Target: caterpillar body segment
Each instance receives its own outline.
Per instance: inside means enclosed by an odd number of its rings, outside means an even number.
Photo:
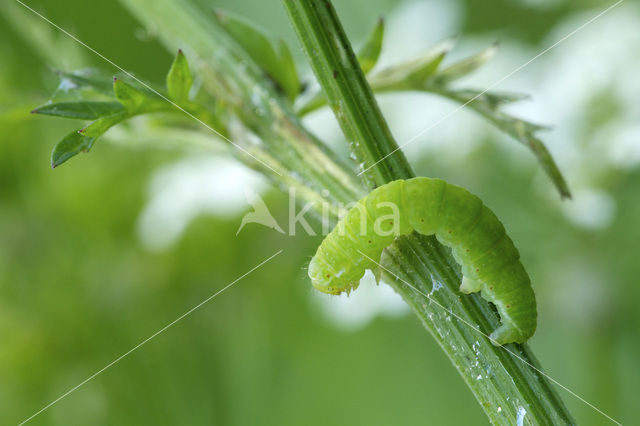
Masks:
[[[382,252],[398,236],[416,232],[427,235],[434,235],[443,244],[451,248],[453,256],[462,268],[463,278],[460,290],[464,293],[480,292],[482,297],[495,305],[501,318],[501,325],[490,335],[491,341],[499,345],[514,342],[523,343],[535,333],[537,316],[535,296],[529,278],[520,261],[518,252],[502,224],[492,211],[485,206],[479,198],[462,188],[438,179],[419,177],[411,179],[394,181],[375,189],[351,208],[320,245],[309,266],[309,275],[315,288],[325,293],[336,294],[354,291],[367,268],[377,272]]]

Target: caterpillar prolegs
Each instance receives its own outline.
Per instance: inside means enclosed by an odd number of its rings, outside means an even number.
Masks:
[[[391,244],[395,237],[415,231],[422,234],[435,236],[443,244],[451,248],[454,258],[462,266],[463,279],[459,290],[465,293],[481,292],[482,297],[495,305],[501,318],[501,325],[489,336],[494,343],[526,342],[536,330],[536,301],[529,277],[519,260],[519,254],[500,221],[491,210],[486,207],[479,198],[462,188],[438,179],[418,177],[407,180],[397,180],[379,187],[356,203],[325,238],[310,263],[308,272],[314,287],[324,293],[337,294],[355,289],[367,268],[376,271],[384,248]]]

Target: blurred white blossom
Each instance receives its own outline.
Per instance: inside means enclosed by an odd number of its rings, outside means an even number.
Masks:
[[[338,328],[348,331],[355,331],[365,326],[378,315],[390,317],[396,317],[408,312],[408,307],[397,293],[389,286],[381,282],[378,286],[371,271],[367,271],[357,290],[348,295],[333,296],[314,291],[312,293],[312,302],[319,306],[324,316]]]
[[[151,250],[161,250],[170,247],[181,235],[191,221],[202,214],[209,214],[226,218],[236,217],[249,208],[245,196],[245,189],[250,188],[256,192],[263,192],[267,187],[266,181],[262,176],[231,159],[204,156],[206,157],[188,158],[160,169],[154,175],[151,181],[149,202],[141,213],[138,223],[139,236],[144,245]]]

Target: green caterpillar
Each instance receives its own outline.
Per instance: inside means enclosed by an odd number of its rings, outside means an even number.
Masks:
[[[383,249],[392,243],[395,237],[415,231],[427,235],[434,234],[441,243],[451,248],[454,258],[462,267],[463,279],[459,290],[464,293],[481,292],[482,297],[495,305],[501,318],[501,325],[490,336],[492,342],[502,345],[513,342],[523,343],[532,336],[536,328],[536,301],[529,277],[519,260],[519,254],[503,225],[491,210],[486,207],[479,198],[462,188],[438,179],[420,177],[407,180],[393,181],[374,190],[348,211],[335,228],[324,239],[310,263],[308,273],[314,287],[320,291],[331,294],[349,292],[356,288],[366,269],[377,270],[378,265],[372,259],[378,261],[381,257]]]

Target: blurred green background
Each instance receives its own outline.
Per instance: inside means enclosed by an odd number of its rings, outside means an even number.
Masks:
[[[48,164],[51,146],[78,123],[33,116],[28,111],[47,100],[58,84],[52,69],[91,65],[113,73],[114,69],[7,0],[0,12],[0,240],[0,424],[20,422],[282,247],[284,253],[31,421],[35,425],[192,425],[360,425],[487,424],[483,413],[448,360],[418,322],[387,293],[343,301],[314,295],[303,270],[320,239],[302,233],[290,238],[254,225],[234,236],[247,203],[235,198],[236,209],[220,210],[216,183],[185,199],[181,185],[203,182],[189,164],[202,155],[173,146],[137,145],[134,131],[100,142],[94,150],[53,171]],[[555,127],[543,136],[575,191],[573,201],[562,203],[528,151],[467,112],[458,113],[406,149],[419,174],[442,177],[477,192],[505,222],[533,278],[540,310],[539,330],[530,343],[548,374],[624,424],[632,424],[639,417],[640,302],[640,109],[639,105],[640,13],[636,3],[627,0],[498,87],[530,93],[534,99],[515,106],[514,112]],[[466,84],[479,87],[493,83],[612,4],[598,1],[528,0],[447,1],[343,0],[334,2],[354,43],[360,42],[379,15],[387,18],[386,60],[406,58],[447,37],[458,35],[456,56],[500,40],[502,48],[496,59]],[[121,66],[160,86],[173,57],[115,1],[33,0],[27,3]],[[380,100],[399,140],[406,140],[453,108],[452,104],[422,95],[388,95]],[[279,1],[228,0],[203,3],[244,14],[298,47]],[[563,391],[559,391],[581,424],[607,424],[605,418]],[[308,118],[308,124],[328,139],[340,142],[341,137],[327,110]],[[287,217],[286,197],[261,182],[260,189],[279,220]],[[230,165],[232,173],[205,177],[222,180],[243,175]],[[299,50],[295,49],[301,71],[310,75]],[[166,213],[167,202],[190,206]],[[153,238],[173,225],[171,237]]]

